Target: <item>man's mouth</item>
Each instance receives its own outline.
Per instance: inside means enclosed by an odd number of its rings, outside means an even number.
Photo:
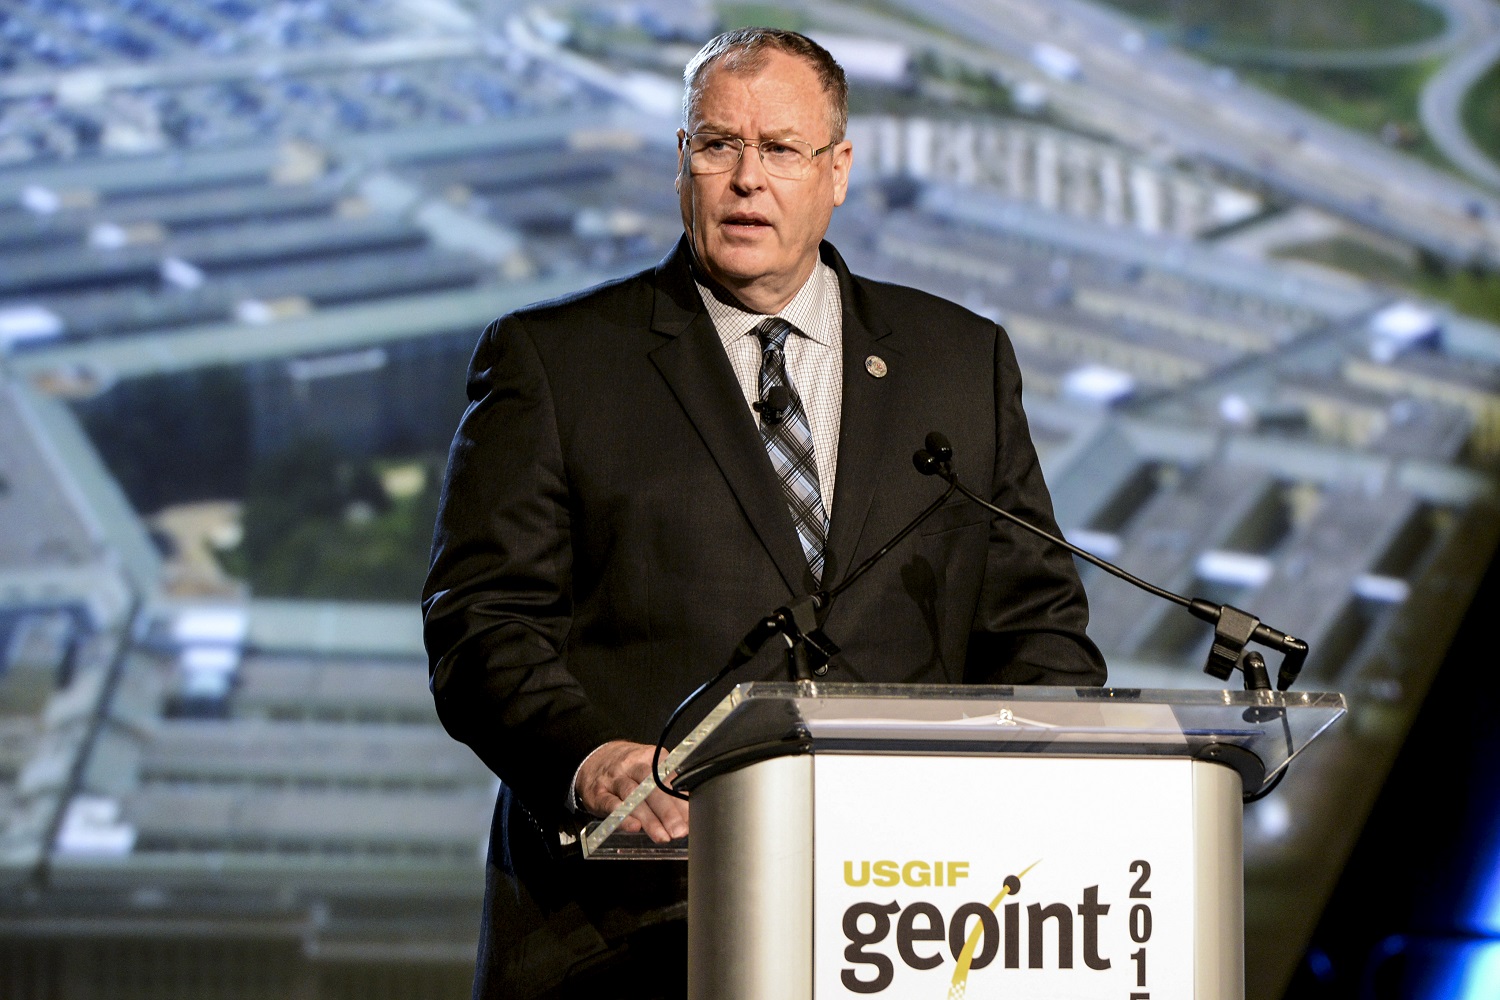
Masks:
[[[751,213],[737,213],[724,218],[723,222],[724,226],[739,228],[770,228],[770,221],[763,216]]]

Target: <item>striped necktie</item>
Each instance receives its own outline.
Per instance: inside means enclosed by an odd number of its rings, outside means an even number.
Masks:
[[[763,350],[759,381],[760,398],[764,401],[773,387],[784,386],[789,394],[789,404],[782,414],[770,414],[762,408],[760,431],[773,467],[777,473],[813,578],[820,581],[823,570],[828,519],[821,496],[812,435],[802,403],[786,372],[784,346],[787,336],[796,329],[784,320],[772,316],[755,328]]]

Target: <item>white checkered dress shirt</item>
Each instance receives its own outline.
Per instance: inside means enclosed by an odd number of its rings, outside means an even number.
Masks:
[[[813,439],[820,491],[825,510],[831,514],[836,473],[842,397],[842,307],[837,275],[819,259],[810,278],[782,311],[775,314],[795,327],[799,335],[788,338],[784,351],[787,374],[802,403]],[[759,376],[762,363],[762,345],[755,328],[767,317],[722,301],[700,282],[697,286],[741,386],[747,408],[759,400]]]

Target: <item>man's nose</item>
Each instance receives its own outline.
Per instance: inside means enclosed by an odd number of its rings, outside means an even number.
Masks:
[[[732,174],[733,183],[738,189],[751,190],[764,186],[766,176],[759,146],[746,143]]]

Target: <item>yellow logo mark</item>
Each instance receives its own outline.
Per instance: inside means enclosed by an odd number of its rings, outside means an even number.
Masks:
[[[976,921],[968,935],[958,958],[948,993],[948,1000],[964,1000],[967,989],[967,982],[973,957],[982,934],[984,925],[982,921]],[[1028,874],[1040,861],[1040,859],[1016,875],[1007,876],[1000,891],[988,905],[991,911],[996,911],[1006,897],[1020,888],[1020,878]]]

